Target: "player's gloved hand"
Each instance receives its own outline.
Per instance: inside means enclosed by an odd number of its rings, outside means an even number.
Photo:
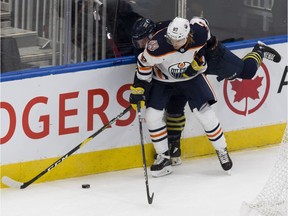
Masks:
[[[185,78],[192,77],[197,75],[197,73],[202,72],[204,72],[207,66],[206,63],[205,59],[202,55],[202,57],[200,57],[197,55],[196,55],[191,64],[191,67],[188,67],[186,71],[183,73],[183,77]]]
[[[197,75],[198,71],[194,70],[192,66],[193,65],[189,66],[185,72],[184,72],[182,76],[184,77],[182,78],[187,78],[192,77]]]
[[[204,56],[198,57],[200,56],[196,55],[191,64],[192,68],[196,71],[200,71],[204,69],[205,69],[206,65],[206,62]]]
[[[143,87],[135,85],[134,85],[130,87],[131,93],[129,99],[129,101],[131,105],[134,110],[137,110],[137,104],[140,103],[140,107],[143,108],[145,105],[145,89]]]
[[[218,82],[220,82],[225,79],[231,81],[235,80],[237,78],[237,74],[236,73],[232,75],[233,76],[227,77],[217,76],[216,78]]]
[[[219,76],[216,77],[216,78],[218,82],[220,82],[225,79]]]

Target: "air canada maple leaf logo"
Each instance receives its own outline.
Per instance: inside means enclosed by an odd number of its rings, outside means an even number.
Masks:
[[[261,87],[263,78],[258,76],[254,79],[252,80],[236,80],[231,82],[232,90],[236,92],[234,98],[234,102],[239,102],[245,99],[247,105],[247,103],[248,98],[249,98],[253,99],[251,100],[259,99],[259,93],[258,88]]]
[[[254,112],[260,108],[263,104],[267,97],[270,87],[270,78],[269,73],[265,65],[263,63],[260,68],[263,70],[258,69],[257,73],[252,80],[237,79],[230,81],[225,80],[224,83],[223,94],[224,92],[224,98],[228,106],[234,113],[245,116]]]

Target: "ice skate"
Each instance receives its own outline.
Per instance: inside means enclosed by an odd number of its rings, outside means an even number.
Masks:
[[[169,150],[164,153],[160,154],[157,154],[157,156],[153,164],[150,169],[151,171],[151,175],[154,177],[159,177],[167,175],[171,173],[172,173],[172,164],[169,153]]]
[[[280,63],[281,58],[280,54],[277,51],[263,43],[264,42],[258,41],[256,45],[254,46],[253,51],[259,53],[262,57],[274,62],[278,63],[279,61]]]
[[[181,156],[181,151],[180,147],[177,147],[172,145],[170,150],[170,154],[172,166],[174,166],[181,165],[182,163],[180,156]]]
[[[233,164],[231,159],[228,153],[227,148],[225,148],[221,150],[216,150],[217,155],[221,165],[223,169],[223,170],[228,171],[232,168]]]

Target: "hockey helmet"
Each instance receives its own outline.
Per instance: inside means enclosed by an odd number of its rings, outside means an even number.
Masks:
[[[134,23],[131,34],[132,36],[132,41],[135,48],[144,48],[143,45],[144,44],[138,43],[142,40],[148,38],[146,39],[150,39],[151,36],[154,31],[155,31],[156,25],[153,21],[147,18],[140,18]],[[145,42],[144,46],[146,44]]]
[[[177,41],[184,39],[187,39],[190,31],[190,27],[189,22],[188,20],[180,17],[177,17],[173,19],[168,26],[167,31],[166,37],[170,40]]]

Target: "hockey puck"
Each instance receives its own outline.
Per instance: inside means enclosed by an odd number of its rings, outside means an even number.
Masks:
[[[86,189],[90,188],[90,184],[82,184],[82,188],[85,189]]]

